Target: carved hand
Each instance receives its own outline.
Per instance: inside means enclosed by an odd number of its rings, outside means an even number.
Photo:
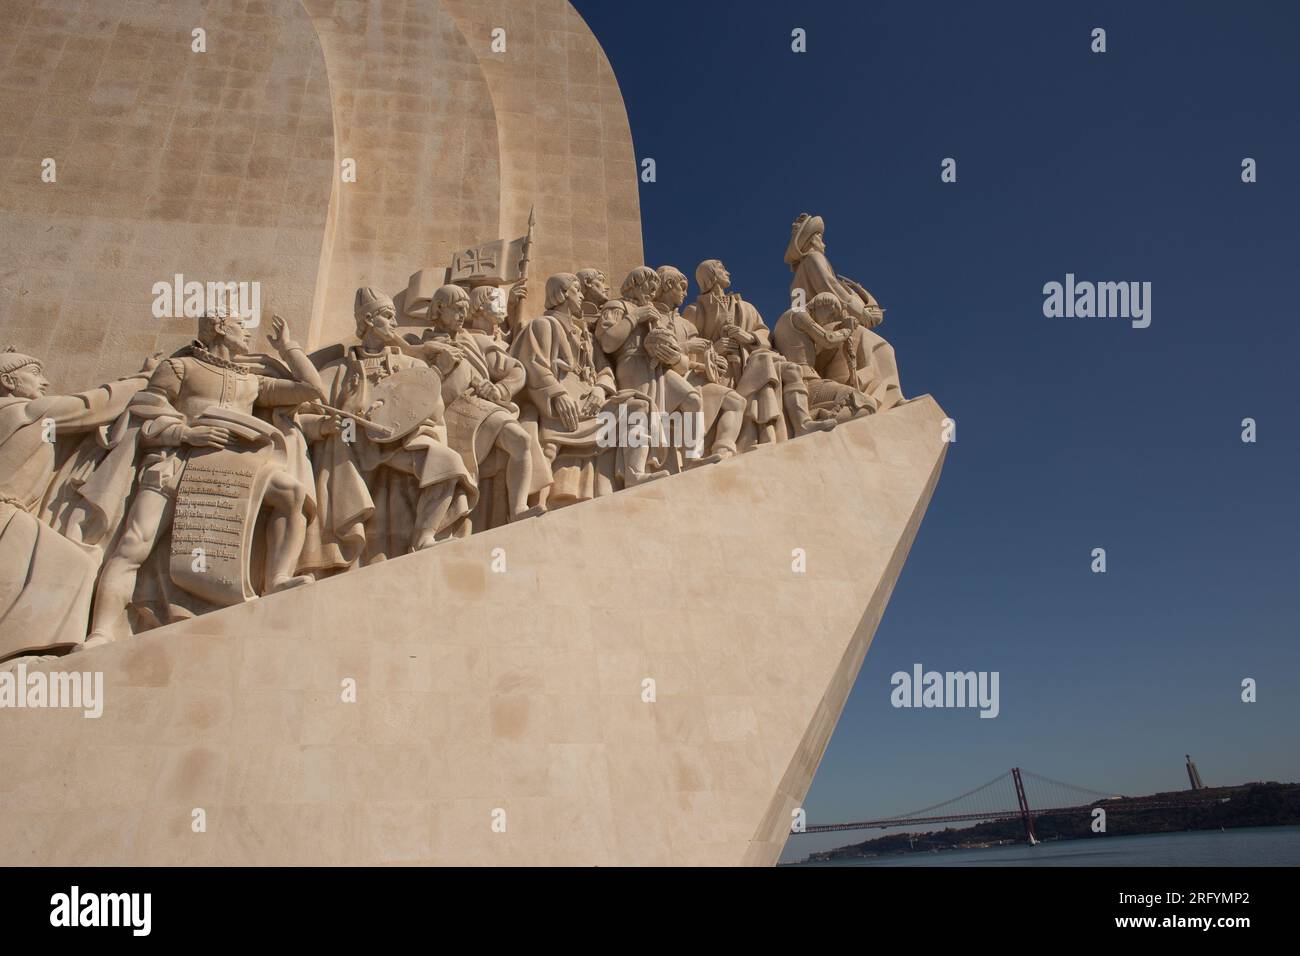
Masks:
[[[182,442],[187,445],[198,447],[225,448],[230,444],[231,436],[229,430],[223,427],[211,426],[196,426],[186,428],[182,435]]]
[[[271,322],[272,333],[267,339],[277,350],[282,356],[299,347],[292,339],[291,332],[286,320],[278,315],[273,315]]]
[[[436,355],[440,355],[444,357],[453,364],[456,364],[463,360],[464,354],[460,348],[454,345],[448,343],[437,341],[431,341],[429,344],[430,351]]]
[[[580,408],[577,402],[565,393],[554,399],[553,406],[556,415],[567,431],[576,431],[580,420]]]
[[[597,389],[588,394],[585,398],[582,404],[581,411],[582,417],[587,418],[595,416],[604,406],[606,400],[604,394],[601,390]]]
[[[522,301],[527,297],[527,279],[521,279],[512,286],[509,295],[509,306],[517,308]]]
[[[740,326],[733,323],[726,323],[723,327],[723,336],[739,345],[747,344],[749,336]]]
[[[506,397],[504,388],[494,383],[487,379],[483,379],[476,387],[476,391],[479,396],[488,401],[499,403],[503,402]]]
[[[145,358],[140,369],[140,374],[147,375],[151,375],[161,361],[164,353],[159,351]]]

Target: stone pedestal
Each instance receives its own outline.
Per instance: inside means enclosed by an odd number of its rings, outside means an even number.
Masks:
[[[118,865],[341,864],[773,864],[777,859],[880,620],[941,470],[943,411],[925,395],[887,413],[312,585],[223,610],[31,669],[104,671],[104,716],[92,720],[70,710],[0,710],[0,864]],[[202,809],[206,832],[194,832],[195,809]]]

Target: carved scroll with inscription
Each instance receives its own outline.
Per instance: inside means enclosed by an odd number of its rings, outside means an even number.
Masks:
[[[229,448],[193,450],[188,458],[178,488],[171,536],[170,577],[179,587],[217,606],[235,605],[259,596],[250,572],[254,534],[265,491],[272,473],[283,465],[282,444],[278,432],[260,420],[222,409],[219,418],[205,413],[197,423],[230,428],[236,436]],[[226,420],[237,414],[239,422]]]

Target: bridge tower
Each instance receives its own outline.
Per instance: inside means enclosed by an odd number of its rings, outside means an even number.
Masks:
[[[1185,755],[1187,763],[1186,767],[1190,783],[1190,789],[1197,790],[1205,788],[1195,764],[1191,759],[1189,755]]]
[[[1036,838],[1032,816],[1029,808],[1021,774],[1020,767],[1012,768],[1012,773],[1016,794],[1028,844],[1032,846],[1038,843]]]

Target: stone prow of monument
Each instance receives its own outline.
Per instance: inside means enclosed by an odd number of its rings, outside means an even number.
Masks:
[[[891,410],[686,473],[56,660],[28,665],[28,672],[103,671],[103,716],[88,719],[78,710],[7,710],[0,752],[0,844],[5,864],[80,865],[392,864],[769,865],[776,863],[866,653],[936,484],[945,454],[940,406],[924,395]]]

